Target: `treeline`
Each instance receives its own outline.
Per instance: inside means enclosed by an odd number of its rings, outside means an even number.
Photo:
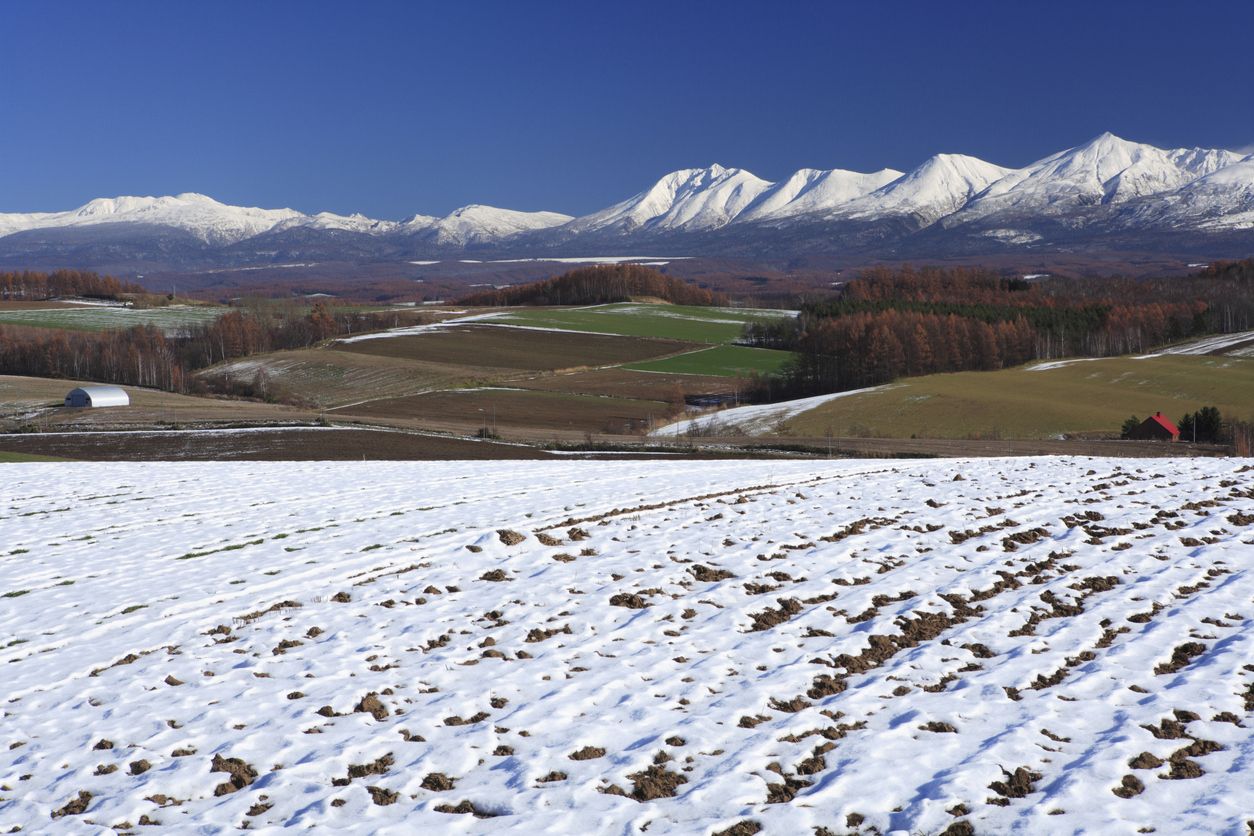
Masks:
[[[495,306],[588,305],[621,302],[640,297],[650,297],[681,305],[707,306],[727,304],[727,296],[699,288],[650,268],[632,264],[584,266],[554,278],[519,286],[473,294],[460,300],[458,304],[470,306]]]
[[[1202,334],[1254,329],[1254,263],[1237,262],[1182,278],[1136,282],[1119,278],[1031,282],[973,268],[869,270],[845,286],[837,297],[804,303],[797,319],[751,324],[743,333],[743,343],[795,352],[793,360],[774,378],[757,380],[753,396],[762,401],[874,386],[902,376],[973,370],[994,370],[1035,360],[1074,356],[1105,356],[1145,352],[1163,344]]]
[[[124,282],[110,276],[101,276],[92,272],[64,269],[47,273],[30,271],[0,272],[0,301],[47,301],[53,299],[75,297],[116,300],[123,294],[143,294],[147,292],[142,286],[129,282]]]
[[[121,331],[77,332],[0,325],[0,373],[57,378],[67,378],[155,388],[180,393],[205,393],[211,384],[193,376],[195,371],[221,362],[267,351],[308,347],[329,338],[389,327],[394,323],[392,314],[337,312],[320,303],[306,313],[250,311],[233,310],[214,321],[196,326],[172,337],[153,325],[135,326]],[[265,381],[261,372],[261,381],[226,381],[221,384],[229,394],[256,394],[274,400],[283,394]]]

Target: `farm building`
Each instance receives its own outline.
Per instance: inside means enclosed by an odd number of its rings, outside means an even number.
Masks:
[[[72,390],[66,395],[64,403],[65,407],[81,407],[92,408],[129,405],[129,396],[122,388],[114,386],[101,386],[81,386]]]
[[[1178,428],[1159,411],[1152,416],[1146,419],[1127,436],[1131,439],[1144,440],[1178,441],[1180,432]]]

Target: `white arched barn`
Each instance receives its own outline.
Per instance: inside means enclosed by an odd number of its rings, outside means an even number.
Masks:
[[[84,407],[91,408],[130,405],[129,397],[123,389],[115,386],[93,385],[75,388],[66,395],[64,403],[65,407]]]

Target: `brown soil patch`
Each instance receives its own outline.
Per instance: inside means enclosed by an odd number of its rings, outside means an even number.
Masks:
[[[525,540],[526,536],[516,531],[503,529],[497,531],[498,537],[503,544],[507,546],[517,545]]]
[[[610,597],[609,602],[610,606],[621,607],[631,609],[642,609],[650,606],[649,602],[640,595],[632,593],[618,593]]]
[[[64,806],[52,812],[51,817],[54,819],[71,815],[79,815],[86,811],[93,797],[92,793],[85,791],[79,791],[76,797],[67,802]]]
[[[367,786],[367,790],[371,797],[373,803],[379,806],[387,806],[396,803],[399,799],[399,793],[379,786]]]
[[[735,574],[729,571],[715,567],[709,567],[701,564],[697,564],[689,568],[689,571],[698,582],[709,583],[735,578]]]
[[[434,792],[441,792],[453,790],[455,787],[455,780],[442,773],[436,772],[432,772],[427,774],[423,779],[420,786],[424,789]]]
[[[545,641],[556,635],[563,634],[574,634],[569,625],[566,625],[561,628],[552,629],[534,628],[529,631],[525,639],[525,643],[536,643]]]
[[[753,836],[762,831],[763,827],[760,823],[754,820],[742,820],[728,828],[711,834],[711,836]]]
[[[1136,775],[1128,774],[1123,777],[1120,786],[1113,788],[1112,792],[1117,796],[1125,799],[1134,797],[1141,794],[1145,788],[1144,784]]]
[[[240,758],[226,757],[215,755],[212,760],[210,772],[221,772],[230,775],[229,780],[216,786],[214,792],[215,797],[232,793],[251,785],[258,775],[257,771],[250,765]]]
[[[653,764],[645,769],[627,776],[634,784],[630,793],[625,793],[615,785],[602,791],[612,794],[625,795],[637,801],[642,802],[663,798],[670,798],[675,796],[678,787],[689,781],[685,776],[666,769],[664,765]]]
[[[770,608],[757,613],[750,613],[752,624],[748,632],[756,632],[768,630],[778,625],[786,622],[803,610],[801,602],[796,599],[780,598],[778,602],[780,606],[774,609]]]
[[[561,771],[553,770],[537,780],[538,784],[550,783],[564,781],[568,779],[567,773]]]
[[[382,720],[389,716],[389,709],[379,700],[378,695],[374,692],[370,692],[363,697],[354,707],[354,713],[369,713],[377,720]]]
[[[481,819],[491,818],[499,815],[493,812],[478,808],[474,803],[467,800],[463,800],[456,805],[450,805],[446,804],[436,805],[433,809],[437,812],[449,814],[468,814]]]
[[[379,775],[386,774],[394,764],[394,757],[390,752],[371,762],[360,764],[350,764],[347,773],[347,778],[337,778],[332,780],[332,786],[347,786],[352,780],[373,775]]]
[[[1173,651],[1171,659],[1167,662],[1157,665],[1154,669],[1155,675],[1162,675],[1174,673],[1185,667],[1195,658],[1205,652],[1207,646],[1200,642],[1188,642],[1176,647]]]
[[[992,782],[988,787],[1006,798],[1023,798],[1035,790],[1035,783],[1043,778],[1042,774],[1020,766],[1012,772],[1008,772],[1003,768],[1003,772],[1006,776],[1006,780]]]
[[[1129,760],[1128,767],[1134,769],[1150,769],[1157,768],[1163,765],[1164,761],[1156,756],[1149,752],[1143,752]]]
[[[568,755],[569,759],[577,761],[596,759],[603,757],[606,753],[606,749],[600,747],[586,746]]]

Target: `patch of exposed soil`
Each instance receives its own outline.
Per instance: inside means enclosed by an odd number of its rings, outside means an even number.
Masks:
[[[230,775],[229,780],[216,786],[214,792],[215,797],[232,793],[251,785],[258,775],[257,771],[245,761],[239,758],[214,755],[211,764],[211,772],[221,772]]]

